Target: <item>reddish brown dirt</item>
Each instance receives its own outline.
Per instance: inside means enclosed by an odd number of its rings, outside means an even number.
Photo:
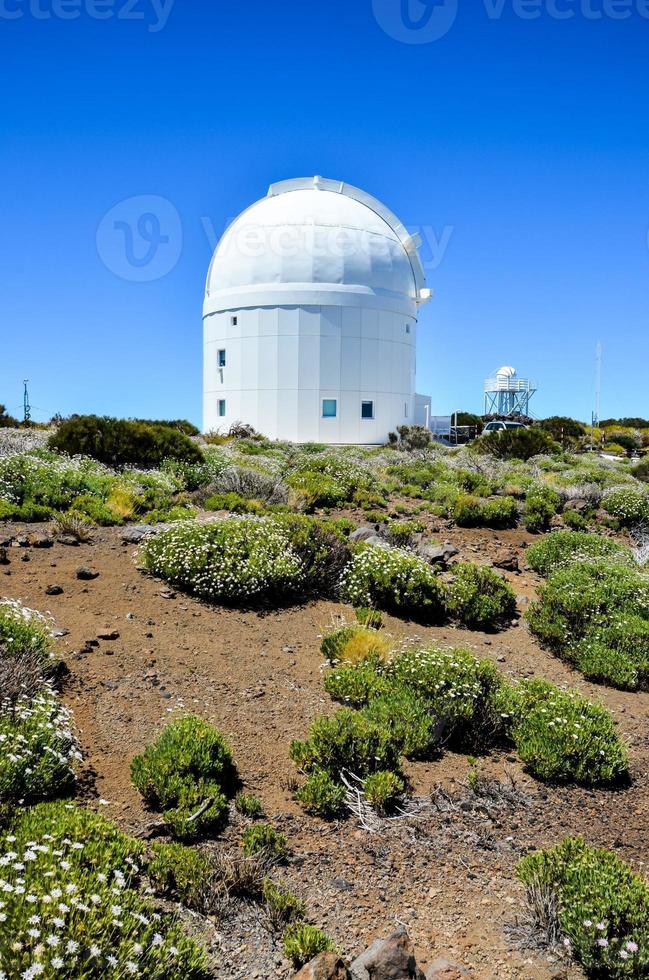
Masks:
[[[359,953],[375,935],[385,935],[398,921],[407,923],[423,964],[441,953],[464,964],[475,978],[577,978],[579,969],[513,940],[509,929],[525,906],[513,869],[521,854],[581,832],[591,843],[615,848],[622,857],[640,868],[644,857],[649,793],[648,695],[625,693],[590,684],[536,644],[522,623],[494,636],[449,627],[425,628],[386,617],[386,629],[396,637],[467,647],[495,661],[506,676],[542,675],[559,684],[570,684],[607,705],[630,744],[633,782],[620,791],[591,791],[574,787],[546,787],[525,775],[517,758],[496,753],[479,762],[480,771],[497,777],[512,772],[529,798],[529,803],[484,812],[463,808],[446,814],[432,811],[420,819],[390,824],[379,834],[369,834],[350,821],[331,825],[306,816],[292,798],[293,768],[287,756],[290,739],[304,736],[315,715],[335,709],[322,687],[319,635],[334,621],[353,612],[339,603],[319,602],[266,614],[213,607],[179,593],[166,599],[166,585],[136,570],[133,546],[122,545],[119,529],[100,529],[90,544],[72,547],[57,543],[50,549],[9,548],[11,562],[0,579],[0,593],[52,614],[58,628],[69,631],[61,641],[70,672],[62,694],[74,712],[86,760],[82,792],[93,807],[106,800],[103,811],[127,830],[140,831],[151,819],[129,781],[129,761],[173,718],[192,711],[211,721],[229,737],[244,785],[261,797],[268,815],[289,837],[294,857],[284,876],[308,903],[313,920],[327,929],[350,957]],[[278,949],[261,954],[257,934],[208,923],[204,930],[220,979],[291,975]],[[532,538],[522,532],[452,531],[435,535],[456,545],[463,559],[484,561],[505,543],[516,548],[524,568],[524,544]],[[447,752],[440,760],[409,766],[415,794],[424,795],[438,782],[464,799],[467,757]],[[523,611],[539,580],[531,572],[508,573]],[[79,653],[85,642],[108,630],[118,630],[118,639],[101,641],[88,653]],[[75,572],[82,563],[101,573],[93,582],[78,581]],[[49,597],[44,591],[51,583],[63,586],[63,594]],[[236,821],[225,836],[232,842],[240,833]],[[16,534],[35,529],[12,525],[4,529]]]

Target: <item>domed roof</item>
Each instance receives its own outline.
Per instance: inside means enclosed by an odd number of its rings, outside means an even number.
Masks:
[[[206,287],[205,313],[245,306],[297,304],[340,305],[360,303],[389,308],[412,308],[429,298],[417,249],[420,243],[381,202],[359,190],[343,183],[316,177],[285,181],[271,186],[267,195],[243,212],[228,228],[218,244],[210,266]]]

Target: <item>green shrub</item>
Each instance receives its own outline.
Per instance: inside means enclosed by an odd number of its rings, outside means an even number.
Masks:
[[[271,879],[265,878],[263,885],[262,893],[266,908],[267,918],[273,931],[278,932],[288,924],[297,920],[302,920],[306,914],[306,905],[291,891],[275,884]]]
[[[631,565],[632,561],[631,553],[615,542],[600,535],[577,531],[558,530],[553,532],[531,545],[526,551],[526,559],[531,568],[545,576],[558,569],[576,562],[589,562],[610,559]]]
[[[295,924],[288,927],[283,938],[284,953],[295,969],[299,969],[322,952],[335,951],[335,947],[332,940],[320,928],[305,924]]]
[[[645,625],[649,619],[649,579],[643,574],[620,565],[578,562],[551,574],[539,591],[539,599],[531,606],[527,616],[531,630],[560,656],[577,665],[587,676],[631,689],[645,686],[649,677],[649,633]]]
[[[253,819],[257,819],[263,816],[263,806],[260,800],[254,794],[241,792],[235,797],[235,808],[237,812],[246,817]]]
[[[455,501],[453,509],[453,518],[458,525],[464,527],[480,527],[503,528],[514,527],[518,520],[518,506],[513,497],[503,497],[485,500],[466,494],[460,494]]]
[[[153,525],[158,523],[193,520],[196,516],[197,512],[196,508],[183,505],[178,505],[152,510],[143,518],[143,523]]]
[[[466,626],[472,629],[489,630],[502,626],[511,620],[516,611],[516,598],[511,586],[490,568],[477,566],[472,564],[461,564],[453,567],[454,578],[450,586],[448,604],[450,613]]]
[[[194,847],[189,847],[176,843],[154,843],[153,848],[153,855],[148,861],[146,867],[147,874],[158,893],[179,901],[189,908],[202,912],[207,911],[205,907],[205,883],[210,879],[214,872],[212,860]]]
[[[395,657],[390,667],[389,676],[400,683],[413,688],[430,703],[432,715],[436,718],[440,737],[457,744],[478,744],[492,741],[503,725],[500,716],[493,702],[502,682],[497,667],[489,660],[477,660],[470,651],[461,649],[443,650],[431,648],[420,650],[408,650]]]
[[[112,466],[139,466],[150,468],[158,466],[166,458],[199,463],[202,458],[202,453],[191,439],[177,428],[154,422],[90,416],[74,416],[61,423],[49,440],[49,447],[70,456],[85,455]]]
[[[355,607],[354,613],[358,622],[362,625],[370,628],[376,630],[380,629],[383,625],[383,618],[380,611],[369,607]]]
[[[362,549],[354,556],[343,576],[342,589],[344,596],[354,605],[375,606],[388,612],[411,617],[424,622],[439,622],[445,617],[447,597],[445,586],[426,562],[409,552],[393,549],[369,546]]]
[[[124,518],[104,500],[90,493],[86,493],[78,496],[74,499],[67,513],[72,516],[88,520],[94,524],[101,526],[110,526],[124,524]]]
[[[14,703],[0,702],[0,803],[31,802],[63,795],[75,784],[75,761],[82,759],[71,726],[71,712],[60,703],[54,691],[44,686],[34,697],[22,696]]]
[[[561,502],[559,495],[550,487],[538,485],[528,492],[525,499],[523,522],[526,529],[533,533],[539,533],[548,529],[552,518],[559,510]]]
[[[181,523],[147,540],[141,548],[141,560],[147,570],[166,579],[175,585],[204,598],[226,603],[240,604],[264,597],[283,597],[296,594],[305,578],[305,565],[291,542],[286,530],[273,521],[251,517],[234,517],[205,524]]]
[[[344,704],[359,707],[367,703],[373,693],[383,690],[387,682],[380,674],[384,663],[380,658],[369,656],[365,660],[354,664],[346,663],[336,665],[333,670],[325,675],[324,683],[325,689],[332,698]]]
[[[612,489],[603,497],[602,506],[610,515],[618,520],[623,527],[628,527],[645,522],[649,519],[649,494],[641,487],[625,486]]]
[[[333,819],[341,815],[345,808],[345,789],[341,784],[336,782],[328,772],[316,766],[296,794],[296,798],[302,805],[307,812],[324,819]]]
[[[299,768],[308,774],[317,768],[328,772],[334,779],[338,779],[342,771],[348,770],[361,779],[373,772],[383,769],[399,770],[399,745],[389,733],[366,718],[360,713],[351,709],[341,708],[331,717],[318,717],[312,724],[307,741],[293,741],[290,748],[290,756]]]
[[[573,510],[565,510],[562,515],[562,520],[565,526],[574,531],[583,531],[587,530],[589,523],[588,517],[583,513]]]
[[[243,834],[243,844],[244,854],[248,857],[257,856],[269,861],[280,861],[285,859],[289,852],[288,843],[285,835],[275,830],[270,824],[260,823],[247,828]]]
[[[51,627],[45,617],[16,600],[5,599],[0,601],[0,647],[3,651],[2,656],[16,658],[27,652],[31,652],[46,671],[51,671],[56,662]]]
[[[549,433],[538,427],[534,428],[510,429],[484,434],[473,442],[471,447],[472,451],[493,456],[500,459],[518,459],[527,460],[534,456],[547,454],[551,455],[561,452],[561,446],[554,441]]]
[[[411,687],[393,682],[384,684],[378,690],[370,691],[369,701],[363,711],[364,717],[387,733],[406,758],[427,758],[440,746],[440,734],[438,720],[431,711],[431,703]]]
[[[8,977],[82,977],[94,980],[110,976],[125,977],[136,971],[150,980],[206,980],[209,976],[203,952],[185,935],[173,916],[158,911],[136,891],[142,844],[126,836],[99,815],[70,804],[52,803],[15,811],[13,823],[6,834],[0,836],[0,864],[5,885],[0,926],[1,965]],[[42,920],[36,923],[34,915],[38,912]]]
[[[267,508],[261,501],[253,499],[248,499],[235,492],[215,494],[207,498],[203,505],[205,510],[212,511],[227,511],[239,514],[251,514],[262,515],[267,512]]]
[[[391,543],[398,547],[405,547],[409,546],[416,535],[421,534],[425,531],[425,524],[421,520],[415,519],[401,521],[392,521],[387,525],[387,529]]]
[[[625,775],[628,769],[627,751],[618,736],[611,716],[606,709],[585,699],[575,691],[561,689],[542,679],[524,680],[504,693],[502,703],[509,717],[509,731],[518,753],[530,771],[538,778],[555,782],[575,782],[592,786],[612,784]]]
[[[375,629],[359,624],[349,624],[334,630],[324,637],[321,644],[321,652],[331,664],[342,663],[360,663],[369,658],[385,659],[389,651],[389,644],[385,637]]]
[[[222,735],[212,726],[198,718],[186,717],[170,724],[152,745],[147,746],[143,754],[135,757],[131,764],[132,781],[149,805],[162,810],[165,821],[176,838],[190,840],[207,833],[219,831],[227,822],[228,814],[227,794],[231,793],[235,782],[235,773],[230,750]]]
[[[405,790],[405,783],[402,777],[391,771],[379,771],[368,776],[364,783],[363,790],[367,802],[380,812],[386,814],[398,801],[402,797]]]
[[[589,976],[616,978],[646,976],[649,969],[649,886],[612,852],[589,847],[582,838],[567,838],[556,847],[527,856],[518,864],[517,875],[528,890],[531,907],[539,907],[538,896],[546,896],[545,907],[557,921],[552,924],[563,935],[573,955]]]

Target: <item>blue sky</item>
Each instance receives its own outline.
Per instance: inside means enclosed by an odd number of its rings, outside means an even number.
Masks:
[[[641,0],[231,0],[0,0],[0,154],[2,181],[0,236],[0,401],[19,411],[24,377],[29,377],[35,418],[76,411],[132,416],[201,418],[201,297],[215,235],[275,180],[318,173],[360,186],[385,201],[407,224],[441,246],[423,251],[434,298],[421,313],[417,389],[432,393],[434,413],[481,409],[483,377],[505,362],[538,380],[535,414],[570,414],[587,419],[594,405],[594,345],[604,344],[602,416],[649,414],[649,1]],[[160,227],[146,223],[136,227],[142,210],[159,214]],[[118,242],[105,231],[115,217],[125,223]],[[138,265],[128,263],[125,253],[129,234]]]

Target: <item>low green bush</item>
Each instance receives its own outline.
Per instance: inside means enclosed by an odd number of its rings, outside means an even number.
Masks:
[[[381,813],[388,813],[402,797],[405,791],[405,782],[402,776],[392,771],[379,771],[369,775],[364,783],[363,792],[368,803]]]
[[[250,793],[241,792],[236,795],[234,803],[238,813],[251,819],[258,819],[263,816],[263,806],[258,797]]]
[[[210,976],[202,950],[184,934],[174,916],[161,912],[137,891],[142,844],[124,834],[99,815],[71,804],[49,803],[15,811],[10,827],[0,837],[0,869],[3,880],[2,911],[0,918],[0,965],[7,977],[82,977],[92,980],[138,974],[151,980],[207,980]]]
[[[526,494],[525,501],[523,523],[526,529],[533,533],[539,533],[545,531],[549,528],[551,519],[559,510],[561,503],[561,499],[558,493],[550,487],[537,485]]]
[[[214,874],[213,862],[210,857],[194,847],[190,847],[177,843],[154,843],[153,853],[146,864],[146,871],[157,893],[179,901],[186,906],[201,912],[207,911],[204,903],[205,885]]]
[[[491,630],[502,626],[511,621],[516,612],[516,597],[510,585],[491,569],[467,563],[454,566],[453,577],[448,596],[448,607],[451,614],[467,627],[480,630]]]
[[[229,493],[221,493],[212,495],[205,500],[203,506],[205,510],[212,511],[227,511],[239,514],[251,514],[262,515],[268,512],[265,504],[258,500],[245,498],[235,492]]]
[[[42,614],[25,606],[17,600],[3,599],[0,603],[0,646],[5,657],[18,657],[27,652],[33,654],[44,670],[50,672],[53,668],[57,660],[54,647],[51,625]]]
[[[345,769],[361,779],[382,768],[400,772],[400,754],[398,742],[391,734],[356,711],[342,707],[333,716],[316,718],[311,727],[308,739],[304,741],[293,740],[290,749],[290,756],[299,768],[307,774],[316,769],[325,770],[336,780]]]
[[[445,741],[460,745],[478,745],[492,742],[502,727],[500,715],[495,706],[495,696],[502,682],[498,670],[490,660],[478,660],[470,651],[461,649],[443,650],[432,648],[417,650],[408,650],[398,655],[391,663],[388,676],[398,682],[414,689],[430,703],[430,709],[437,722],[439,737]]]
[[[589,847],[582,838],[567,838],[555,847],[525,857],[518,865],[517,875],[528,890],[531,908],[542,908],[551,921],[539,924],[563,936],[567,946],[589,976],[611,979],[646,976],[649,970],[649,886],[611,851]]]
[[[383,625],[383,618],[380,611],[369,607],[355,607],[354,613],[358,622],[362,625],[370,628],[376,630],[380,629]]]
[[[322,929],[311,925],[300,923],[289,926],[284,934],[283,941],[284,953],[295,969],[299,969],[314,958],[320,953],[336,950],[333,942]]]
[[[321,651],[325,657],[331,664],[342,663],[359,663],[369,658],[385,659],[389,651],[389,644],[384,635],[373,628],[359,624],[346,625],[338,628],[325,635],[321,644]]]
[[[568,530],[559,530],[547,535],[532,544],[526,551],[526,559],[531,568],[545,576],[558,569],[576,562],[590,562],[604,560],[611,560],[632,565],[632,557],[629,551],[614,541],[597,534]]]
[[[539,598],[529,609],[527,616],[531,631],[560,656],[574,664],[588,677],[630,689],[646,686],[649,680],[649,632],[646,627],[649,617],[649,578],[644,574],[617,564],[578,562],[552,573],[539,591]]]
[[[484,434],[474,441],[471,446],[472,451],[485,455],[489,455],[499,459],[518,459],[527,460],[538,455],[547,455],[560,453],[561,448],[548,432],[538,427],[530,428],[510,429]]]
[[[147,746],[143,754],[136,756],[131,763],[132,781],[149,806],[162,810],[164,819],[173,835],[182,840],[190,840],[222,829],[228,821],[228,798],[234,787],[236,779],[231,752],[222,735],[212,726],[198,718],[188,717],[171,723],[152,745]]]
[[[369,700],[363,711],[364,717],[387,733],[398,747],[400,753],[407,758],[427,758],[440,747],[440,726],[439,721],[432,712],[429,700],[405,684],[392,682],[370,692]]]
[[[424,532],[426,526],[422,520],[415,519],[400,521],[391,521],[387,526],[387,530],[389,537],[391,543],[398,547],[408,547],[411,543],[414,537]]]
[[[464,527],[475,527],[506,528],[516,526],[518,519],[518,505],[513,497],[502,497],[486,500],[467,494],[461,494],[455,501],[453,508],[453,518],[458,525]]]
[[[243,844],[244,854],[248,857],[258,857],[268,861],[280,861],[285,859],[289,852],[288,843],[285,835],[275,830],[269,823],[258,823],[246,829],[243,834]]]
[[[574,510],[565,510],[562,515],[562,521],[566,527],[574,531],[586,531],[589,525],[589,519],[587,515],[581,512]]]
[[[602,506],[605,511],[618,520],[623,527],[630,527],[637,524],[641,524],[649,520],[649,495],[643,487],[637,486],[623,486],[615,488],[606,493],[602,502]]]
[[[445,618],[447,606],[447,589],[427,562],[408,552],[389,548],[367,546],[356,553],[343,575],[342,590],[344,597],[355,606],[375,606],[385,611],[427,622],[439,622]]]
[[[590,702],[574,690],[562,690],[542,679],[523,680],[514,687],[504,688],[501,694],[501,705],[508,716],[508,731],[521,758],[532,774],[538,778],[555,782],[576,782],[585,785],[598,786],[615,783],[628,773],[628,754],[618,735],[610,713],[601,706]]]
[[[70,456],[88,456],[111,466],[140,466],[146,468],[156,467],[166,458],[199,463],[202,459],[202,453],[193,441],[179,429],[164,423],[150,422],[143,420],[128,420],[88,415],[72,417],[63,421],[49,440],[49,447]]]
[[[333,819],[341,815],[345,809],[345,788],[323,769],[317,767],[312,770],[304,783],[297,791],[296,798],[302,805],[307,812],[324,819]]]
[[[273,932],[278,932],[289,923],[302,920],[306,914],[306,904],[296,896],[293,892],[278,885],[267,877],[263,884],[262,894],[266,909],[267,918]]]
[[[365,660],[354,663],[335,664],[334,669],[325,675],[324,683],[325,689],[330,696],[341,703],[355,707],[360,707],[368,702],[372,694],[384,690],[387,682],[382,675],[383,662],[381,658],[369,655]]]
[[[75,784],[75,763],[82,758],[71,725],[72,719],[71,712],[61,704],[55,692],[46,686],[32,697],[22,696],[14,703],[0,702],[0,803],[30,802],[64,795]]]
[[[183,505],[176,505],[163,508],[159,508],[151,511],[143,518],[143,523],[154,525],[160,523],[191,520],[195,519],[197,512],[196,508]]]

